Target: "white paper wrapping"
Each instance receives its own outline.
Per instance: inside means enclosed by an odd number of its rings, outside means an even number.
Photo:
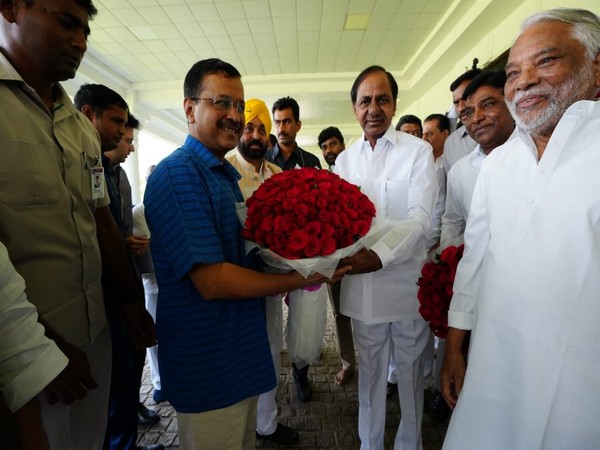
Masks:
[[[328,291],[324,283],[317,290],[311,291],[300,289],[289,293],[288,300],[289,309],[286,338],[288,353],[290,361],[302,367],[307,364],[311,364],[319,359],[325,332],[327,311]]]

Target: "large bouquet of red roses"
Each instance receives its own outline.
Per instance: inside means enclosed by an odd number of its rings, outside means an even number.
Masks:
[[[247,239],[267,248],[272,252],[288,260],[296,260],[333,255],[336,251],[353,245],[369,231],[375,212],[374,204],[355,186],[328,171],[311,168],[304,168],[282,172],[271,177],[262,184],[247,201],[247,214],[243,236]],[[313,270],[327,275],[333,272],[324,273],[316,266]]]
[[[436,255],[436,259],[428,262],[423,266],[421,276],[418,281],[419,288],[418,295],[418,299],[420,304],[419,311],[423,318],[429,322],[429,326],[435,336],[442,338],[446,337],[448,330],[448,312],[453,292],[453,285],[458,264],[463,255],[464,243],[459,246],[451,246],[446,248],[438,255]]]

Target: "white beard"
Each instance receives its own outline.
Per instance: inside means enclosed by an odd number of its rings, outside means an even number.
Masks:
[[[550,135],[567,109],[574,103],[580,100],[593,98],[594,85],[593,78],[593,70],[591,66],[584,66],[574,73],[552,92],[548,87],[536,86],[530,89],[517,92],[512,100],[506,99],[506,104],[518,127],[534,135]],[[526,108],[518,109],[516,105],[522,98],[531,95],[541,95],[547,99],[547,105],[544,109],[537,111],[530,111]]]

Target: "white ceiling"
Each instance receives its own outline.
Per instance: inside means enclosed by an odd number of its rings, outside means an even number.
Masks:
[[[72,94],[83,81],[103,83],[123,94],[149,131],[179,144],[187,130],[182,108],[182,86],[185,75],[192,64],[201,59],[218,57],[235,65],[242,74],[246,98],[257,97],[264,99],[269,106],[279,97],[290,95],[300,102],[302,126],[297,142],[306,147],[316,146],[316,138],[320,130],[331,125],[339,126],[345,136],[356,137],[360,132],[352,112],[349,93],[353,80],[362,69],[373,64],[382,65],[394,74],[400,86],[398,110],[419,100],[441,77],[456,76],[457,58],[464,58],[465,50],[472,48],[521,4],[524,0],[148,0],[94,0],[100,14],[90,24],[92,30],[87,53],[76,79],[66,85]],[[366,16],[369,25],[363,30],[344,30],[348,15]],[[437,99],[437,112],[443,112],[450,106],[450,94],[447,90],[443,98]],[[482,62],[493,59],[497,54],[484,56]],[[471,61],[461,61],[463,69]]]

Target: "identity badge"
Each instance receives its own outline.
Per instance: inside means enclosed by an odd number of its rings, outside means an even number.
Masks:
[[[92,198],[95,199],[104,198],[105,186],[104,167],[93,167],[90,169],[91,173],[91,180],[92,194]]]

